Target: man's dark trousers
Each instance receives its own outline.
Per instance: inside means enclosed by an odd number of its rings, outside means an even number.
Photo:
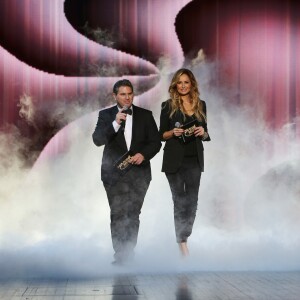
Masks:
[[[139,217],[146,193],[151,181],[147,181],[138,174],[139,173],[138,167],[133,166],[124,176],[117,181],[115,185],[111,186],[107,184],[104,185],[106,191],[111,212],[111,232],[112,242],[115,253],[115,259],[119,261],[130,259],[133,254],[133,250],[137,243],[137,240],[140,222]]]

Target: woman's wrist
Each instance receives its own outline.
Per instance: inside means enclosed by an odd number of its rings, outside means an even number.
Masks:
[[[204,132],[204,133],[201,137],[202,140],[204,140],[208,137],[208,133],[206,132]]]
[[[175,137],[174,133],[174,129],[170,129],[172,130],[167,131],[163,134],[163,138],[166,140],[171,139],[169,138]]]

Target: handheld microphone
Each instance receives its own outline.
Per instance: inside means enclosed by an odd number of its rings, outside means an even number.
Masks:
[[[129,115],[132,115],[132,109],[127,106],[124,106],[122,112]]]
[[[123,113],[127,114],[132,115],[132,112],[130,108],[126,105],[124,105],[122,109],[122,113]],[[121,120],[121,124],[120,122],[121,127],[125,128],[123,127],[125,127],[126,120]]]
[[[175,124],[175,127],[178,128],[182,125],[177,121]]]
[[[175,126],[176,128],[180,128],[181,126],[180,122],[177,121],[175,124]],[[183,138],[182,137],[182,135],[178,136],[179,139]]]

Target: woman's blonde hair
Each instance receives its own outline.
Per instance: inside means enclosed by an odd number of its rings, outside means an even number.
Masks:
[[[184,74],[188,76],[191,82],[190,99],[191,97],[192,110],[198,120],[204,120],[206,123],[206,117],[203,111],[203,106],[201,101],[199,101],[199,97],[200,93],[199,94],[198,84],[194,75],[189,69],[181,68],[174,75],[172,79],[169,88],[170,100],[170,119],[174,113],[178,110],[180,110],[185,120],[185,111],[183,106],[183,102],[177,90],[177,84],[179,80],[180,76]]]

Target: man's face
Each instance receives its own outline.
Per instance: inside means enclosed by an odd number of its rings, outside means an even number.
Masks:
[[[113,94],[115,99],[120,107],[122,108],[127,105],[128,109],[132,104],[134,96],[131,88],[127,86],[121,86],[120,88],[119,86],[118,92],[117,94]]]

